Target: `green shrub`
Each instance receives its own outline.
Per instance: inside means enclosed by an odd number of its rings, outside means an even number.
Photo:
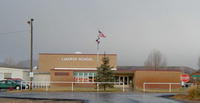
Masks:
[[[197,86],[193,86],[191,87],[190,87],[188,91],[188,95],[192,98],[200,98],[200,88],[197,88]]]

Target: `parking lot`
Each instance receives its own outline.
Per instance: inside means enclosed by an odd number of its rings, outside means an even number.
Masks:
[[[65,100],[80,100],[86,103],[182,103],[177,101],[161,97],[159,96],[167,95],[171,95],[173,94],[165,93],[120,93],[122,92],[116,93],[105,93],[87,92],[29,92],[17,93],[1,92],[0,95],[0,97],[10,97],[19,98],[23,98],[34,99],[32,98],[39,99],[53,99],[60,100],[58,99]]]

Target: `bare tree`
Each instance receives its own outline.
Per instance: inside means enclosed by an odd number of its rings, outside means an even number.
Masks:
[[[200,58],[199,56],[197,64],[198,66],[198,72],[200,72]]]
[[[13,59],[10,57],[6,58],[5,58],[2,64],[2,66],[7,67],[14,67],[16,64],[14,60],[15,59]]]
[[[159,67],[163,67],[167,65],[166,59],[161,53],[159,50],[155,50],[155,48],[148,56],[144,64],[144,65],[148,67],[153,67],[156,71]]]

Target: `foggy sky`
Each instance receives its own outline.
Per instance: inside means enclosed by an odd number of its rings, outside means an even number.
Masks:
[[[167,58],[167,64],[173,66],[189,66],[197,69],[197,59],[200,55],[200,1],[198,0],[0,0],[0,59],[1,63],[5,58],[12,58],[17,61],[29,59],[30,37],[29,30],[27,22],[30,18],[34,18],[34,58],[38,59],[38,53],[72,53],[78,51],[84,53],[96,53],[96,44],[95,40],[99,29],[106,34],[107,38],[101,40],[100,52],[115,53],[118,55],[118,65],[131,65],[138,66],[143,65],[145,60],[150,52],[154,49],[160,50],[163,55]],[[23,31],[25,32],[17,32],[15,31]]]

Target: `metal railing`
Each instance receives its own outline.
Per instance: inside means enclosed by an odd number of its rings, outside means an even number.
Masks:
[[[146,90],[146,86],[147,84],[151,84],[164,85],[162,84],[166,85],[169,85],[169,92],[172,92],[172,85],[182,85],[179,83],[163,83],[159,82],[161,83],[157,82],[144,82],[143,85],[143,92],[147,91]]]
[[[118,85],[120,83],[122,84],[122,91],[125,92],[125,86],[124,82],[68,82],[56,81],[31,81],[33,82],[27,81],[25,81],[21,82],[21,90],[23,90],[22,87],[22,85],[26,84],[29,85],[29,88],[31,84],[32,88],[45,88],[46,91],[48,91],[52,84],[68,84],[68,87],[71,87],[71,91],[75,91],[74,90],[75,85],[80,84],[92,84],[96,86],[96,91],[99,92],[100,88],[100,84],[112,84],[116,85],[114,84]],[[90,88],[92,88],[91,86]]]

